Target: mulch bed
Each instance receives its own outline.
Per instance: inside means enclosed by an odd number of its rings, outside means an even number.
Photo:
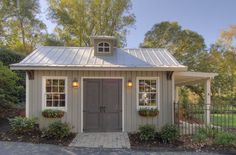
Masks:
[[[14,108],[8,109],[0,108],[0,141],[5,141],[24,142],[38,143],[51,144],[67,146],[70,144],[76,135],[76,134],[71,133],[67,138],[60,139],[62,140],[49,139],[42,137],[42,133],[37,126],[36,129],[34,131],[23,134],[16,134],[11,131],[9,123],[8,118],[12,118],[16,116],[24,116],[24,109]]]
[[[2,141],[6,141],[23,142],[27,142],[39,144],[39,143],[48,144],[53,144],[57,145],[68,146],[72,141],[76,135],[77,134],[72,133],[67,137],[59,140],[55,139],[49,139],[45,137],[42,137],[42,133],[38,128],[34,130],[34,131],[23,134],[16,134],[11,131],[1,132],[0,133],[0,140]]]
[[[176,141],[172,143],[163,143],[160,138],[155,138],[155,140],[149,141],[141,141],[139,137],[139,133],[131,133],[133,134],[129,134],[130,143],[132,148],[138,148],[143,149],[145,148],[150,149],[160,147],[162,147],[175,148],[183,144],[182,143],[181,141]]]
[[[219,152],[236,154],[236,147],[234,146],[224,146],[212,144],[211,142],[205,143],[199,143],[193,142],[193,140],[191,136],[183,136],[179,138],[180,139],[171,143],[165,143],[159,138],[158,137],[154,140],[145,142],[140,140],[139,135],[138,133],[131,133],[133,134],[129,134],[129,137],[132,150],[133,149],[137,149],[156,150],[160,150],[179,151],[196,151],[215,152]]]
[[[25,116],[25,109],[23,108],[2,108],[1,106],[0,111],[0,118],[6,118],[4,119],[8,118],[12,118],[16,116]]]

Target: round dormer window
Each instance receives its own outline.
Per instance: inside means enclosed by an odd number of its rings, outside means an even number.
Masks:
[[[97,50],[99,54],[100,53],[109,53],[110,51],[110,44],[106,42],[103,42],[99,43],[97,48],[99,49]]]

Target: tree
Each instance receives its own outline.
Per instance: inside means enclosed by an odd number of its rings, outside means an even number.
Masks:
[[[42,21],[37,18],[37,16],[40,12],[39,1],[37,0],[2,0],[0,3],[0,34],[2,45],[14,50],[23,52],[26,54],[32,51],[35,46],[39,43],[41,42],[42,36],[46,30],[46,26]]]
[[[60,39],[64,41],[67,46],[91,46],[90,36],[97,35],[106,35],[115,36],[119,38],[121,45],[125,44],[125,38],[129,27],[133,26],[135,20],[135,16],[129,12],[132,6],[130,0],[69,0],[48,0],[49,4],[49,16],[53,21],[57,23],[55,31],[59,35]]]
[[[222,42],[228,45],[231,45],[232,47],[234,39],[236,39],[236,25],[233,25],[231,26],[225,30],[221,32],[220,39]]]
[[[45,40],[43,41],[43,45],[46,46],[62,46],[65,44],[60,40],[58,40],[60,39],[53,34],[47,35],[49,34],[45,35]]]
[[[213,84],[216,92],[219,94],[218,95],[234,96],[236,97],[236,52],[225,47],[224,45],[216,43],[217,44],[212,45],[210,49],[209,56],[208,60],[206,61],[210,64],[208,70],[210,71],[214,71],[218,73],[220,74],[215,78],[215,79]],[[219,88],[221,89],[221,94],[218,93]]]
[[[145,35],[144,41],[140,45],[141,47],[150,48],[165,48],[169,50],[177,59],[179,61],[183,64],[188,66],[190,71],[191,70],[197,70],[197,60],[199,55],[205,53],[205,45],[203,37],[197,33],[190,30],[186,30],[179,26],[177,22],[160,22],[162,23],[155,24],[150,31],[148,31]]]

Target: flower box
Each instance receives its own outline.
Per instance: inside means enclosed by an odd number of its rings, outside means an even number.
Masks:
[[[159,110],[155,108],[140,108],[138,112],[140,116],[147,117],[154,117],[158,115],[159,115]]]
[[[63,117],[65,112],[61,110],[51,109],[46,109],[42,111],[42,113],[43,117],[48,118],[62,118]]]

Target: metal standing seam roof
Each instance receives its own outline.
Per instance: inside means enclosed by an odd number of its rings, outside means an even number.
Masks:
[[[39,70],[47,69],[58,70],[68,69],[77,70],[82,69],[86,70],[93,69],[104,70],[108,69],[121,70],[138,70],[142,69],[151,70],[182,71],[186,71],[187,67],[179,63],[166,49],[148,48],[144,48],[130,49],[126,48],[124,49],[118,48],[114,48],[114,52],[113,55],[94,56],[94,51],[93,47],[69,47],[47,46],[42,46],[37,49],[20,62],[12,65],[11,66],[12,69],[26,70],[30,69]]]

